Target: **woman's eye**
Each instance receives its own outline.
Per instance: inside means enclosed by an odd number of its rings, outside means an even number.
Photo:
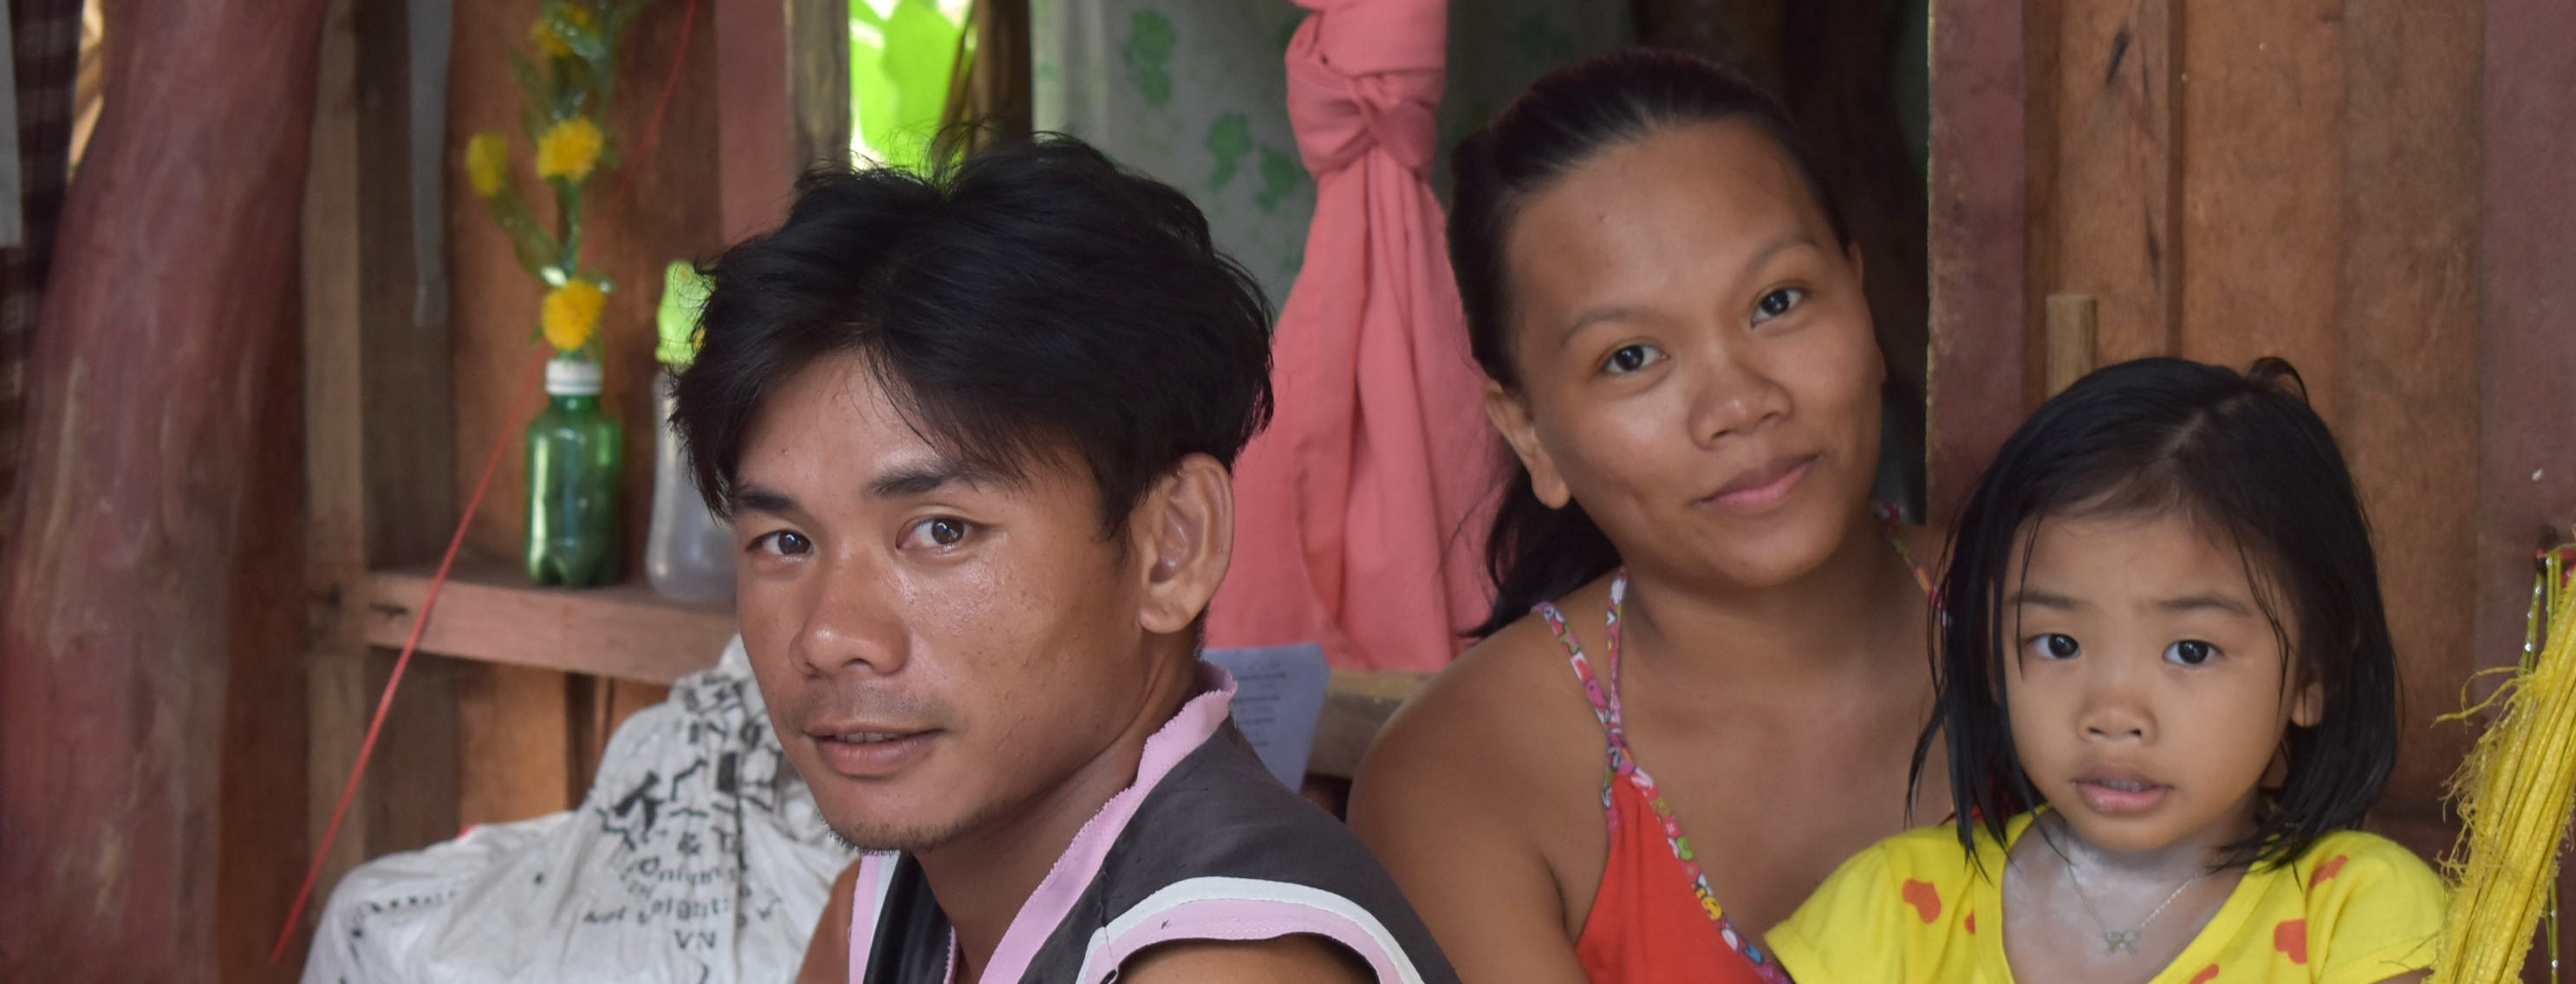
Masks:
[[[2203,665],[2218,652],[2214,645],[2201,640],[2183,640],[2170,645],[2165,654],[2166,660],[2180,665],[2193,666]]]
[[[900,549],[942,551],[958,546],[972,531],[974,524],[952,517],[933,517],[917,521],[907,529],[899,545]]]
[[[2081,650],[2080,644],[2072,637],[2064,634],[2048,633],[2033,637],[2029,645],[2034,653],[2048,659],[2059,660],[2070,659],[2080,654]]]
[[[1804,288],[1787,287],[1773,290],[1762,296],[1757,303],[1757,310],[1753,320],[1756,325],[1784,314],[1798,306],[1808,296]]]
[[[781,530],[762,535],[750,543],[750,552],[768,551],[783,556],[801,556],[811,552],[812,545],[809,539],[792,531]]]
[[[1604,367],[1605,371],[1621,375],[1633,373],[1653,364],[1663,358],[1663,353],[1656,346],[1640,343],[1622,347],[1611,354]]]

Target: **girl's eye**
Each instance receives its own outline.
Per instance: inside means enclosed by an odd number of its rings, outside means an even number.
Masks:
[[[786,530],[770,532],[755,539],[750,544],[750,552],[766,551],[782,556],[801,556],[811,552],[812,545],[809,539],[798,533]]]
[[[912,550],[945,551],[959,545],[973,530],[973,524],[961,519],[943,516],[924,519],[916,522],[907,529],[899,545],[899,549]]]
[[[1804,288],[1784,287],[1768,292],[1757,301],[1757,309],[1753,322],[1757,325],[1787,313],[1805,300],[1808,292]]]
[[[2164,657],[2170,662],[2187,666],[2200,666],[2219,653],[2214,645],[2201,640],[2183,640],[2175,643],[2168,647]]]
[[[2046,659],[2059,660],[2070,659],[2080,654],[2081,650],[2080,644],[2073,637],[2062,634],[2050,633],[2034,636],[2029,645],[2034,653]]]
[[[1652,345],[1640,343],[1622,347],[1611,354],[1604,366],[1605,371],[1615,375],[1622,375],[1636,372],[1661,360],[1664,356],[1660,349]]]

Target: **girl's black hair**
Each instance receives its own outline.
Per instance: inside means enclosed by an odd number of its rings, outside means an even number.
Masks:
[[[2009,438],[1981,479],[1955,526],[1934,632],[1938,708],[1914,755],[1911,780],[1918,790],[1935,735],[1946,741],[1955,824],[1962,844],[1971,847],[1979,825],[2000,843],[2008,819],[2043,802],[2019,764],[2003,685],[2004,661],[2018,656],[2016,613],[2005,608],[2007,570],[2048,518],[2180,510],[2242,552],[2261,607],[2283,644],[2286,688],[2319,687],[2323,711],[2315,727],[2290,726],[2281,742],[2288,773],[2248,837],[2223,849],[2220,867],[2287,863],[2327,832],[2357,826],[2382,788],[2396,758],[2398,719],[2394,658],[2367,521],[2346,463],[2325,423],[2311,410],[2295,369],[2276,357],[2259,360],[2245,373],[2169,357],[2122,363],[2090,374],[2047,402]]]
[[[1510,354],[1510,279],[1505,248],[1509,229],[1528,200],[1609,149],[1686,125],[1727,121],[1751,123],[1782,146],[1826,214],[1839,246],[1849,247],[1851,237],[1787,111],[1761,87],[1733,71],[1692,55],[1651,49],[1628,49],[1559,70],[1538,80],[1483,129],[1463,139],[1452,155],[1454,193],[1447,238],[1475,358],[1490,379],[1515,390],[1521,383]],[[1620,566],[1619,552],[1577,503],[1550,509],[1532,491],[1527,470],[1507,451],[1508,469],[1487,550],[1487,568],[1498,589],[1491,617],[1469,634],[1488,637],[1527,613],[1537,603],[1555,599]]]

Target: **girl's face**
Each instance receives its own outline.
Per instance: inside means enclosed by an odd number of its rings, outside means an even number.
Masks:
[[[1577,500],[1632,565],[1735,584],[1770,586],[1811,570],[1835,549],[1860,515],[1877,467],[1883,365],[1865,305],[1858,254],[1842,251],[1826,216],[1786,152],[1750,123],[1720,122],[1680,126],[1604,152],[1529,201],[1511,227],[1504,247],[1512,290],[1511,352],[1521,385],[1487,387],[1487,413],[1530,471],[1536,495],[1553,507]]]
[[[2252,832],[2257,788],[2270,767],[2288,724],[2315,725],[2321,704],[2317,686],[2287,687],[2287,655],[2235,545],[2214,537],[2176,511],[2151,514],[2049,519],[2004,580],[2004,618],[2018,617],[2018,649],[2004,666],[2012,733],[2024,769],[2035,789],[2091,844],[2106,851],[2141,852],[2188,844],[2216,850]]]

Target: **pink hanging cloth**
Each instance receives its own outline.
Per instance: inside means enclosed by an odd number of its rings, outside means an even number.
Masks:
[[[1304,165],[1315,177],[1318,197],[1301,270],[1274,333],[1275,420],[1243,453],[1236,468],[1236,541],[1232,569],[1210,610],[1209,645],[1219,648],[1321,642],[1335,667],[1432,672],[1448,664],[1466,645],[1459,632],[1482,621],[1491,598],[1481,565],[1499,446],[1482,414],[1483,375],[1471,360],[1455,282],[1447,260],[1443,214],[1427,181],[1436,151],[1435,115],[1445,74],[1446,0],[1296,0],[1310,12],[1287,49],[1288,106]]]

